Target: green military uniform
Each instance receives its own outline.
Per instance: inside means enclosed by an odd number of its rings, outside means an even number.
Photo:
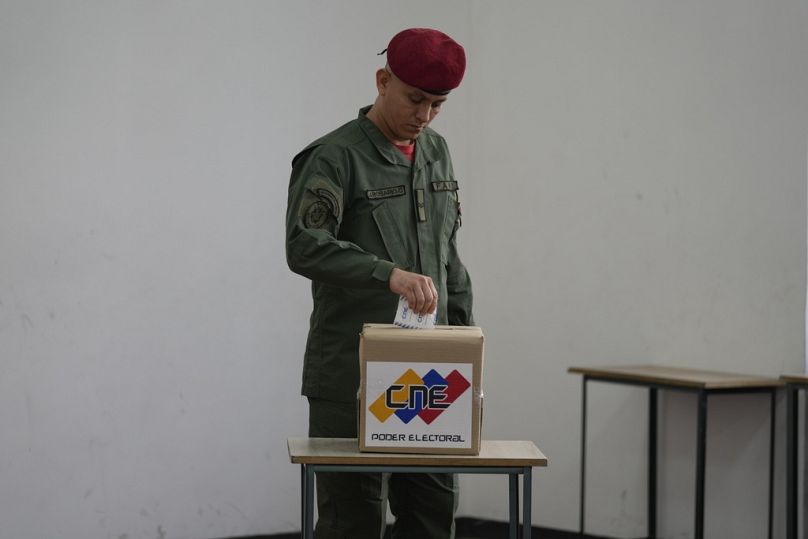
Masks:
[[[311,279],[314,303],[304,361],[302,393],[310,399],[310,436],[356,437],[356,398],[359,380],[358,337],[364,322],[391,323],[399,298],[389,290],[388,278],[395,267],[431,277],[438,292],[438,324],[473,325],[471,280],[457,253],[456,234],[461,222],[458,188],[445,140],[429,127],[418,136],[414,161],[410,162],[365,115],[369,107],[361,110],[357,118],[314,142],[294,158],[289,190],[286,237],[287,259],[292,270]],[[377,475],[318,474],[318,537],[379,537],[379,526],[383,526],[383,514],[371,518],[368,513],[381,511],[389,487],[391,508],[397,516],[397,537],[450,537],[456,496],[453,475],[420,474],[385,479]]]

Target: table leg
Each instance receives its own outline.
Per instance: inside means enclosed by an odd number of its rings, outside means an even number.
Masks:
[[[532,467],[525,467],[523,473],[523,539],[531,539],[532,535],[532,523],[531,519],[532,501]]]
[[[518,511],[519,505],[518,482],[518,473],[509,473],[509,539],[518,539]]]
[[[580,491],[580,498],[579,531],[581,536],[584,536],[585,516],[585,506],[586,462],[586,439],[587,425],[586,421],[587,417],[587,386],[588,378],[585,374],[582,378],[582,403],[581,407],[582,421],[581,444],[581,460]]]
[[[768,539],[772,539],[773,521],[773,505],[774,483],[774,461],[775,439],[776,409],[776,389],[772,388],[770,392],[770,431],[769,464],[769,485],[768,514]]]
[[[313,539],[314,535],[313,515],[314,511],[313,505],[314,503],[314,471],[312,466],[305,466],[305,514],[304,539]]]
[[[797,457],[798,449],[798,403],[796,386],[788,385],[786,389],[787,438],[786,445],[787,456],[786,461],[786,512],[787,516],[786,527],[786,539],[797,539],[798,518],[797,505],[798,492],[797,485],[798,463]]]
[[[705,476],[706,442],[707,402],[707,393],[703,390],[698,390],[698,396],[697,429],[697,453],[696,476],[695,527],[694,535],[695,539],[703,539],[704,535],[704,516],[705,494]]]
[[[306,516],[306,499],[306,465],[302,463],[300,467],[301,471],[301,537],[306,538],[306,523],[307,525]]]
[[[656,539],[656,515],[657,505],[656,501],[657,487],[657,398],[657,389],[652,387],[649,390],[649,449],[648,461],[649,465],[648,474],[648,539]]]

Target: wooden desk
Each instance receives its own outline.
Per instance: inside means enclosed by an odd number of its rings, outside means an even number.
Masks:
[[[649,387],[648,507],[648,538],[656,539],[657,441],[657,393],[659,389],[696,392],[698,401],[697,414],[697,446],[695,512],[695,539],[704,539],[704,502],[705,480],[706,427],[708,395],[716,394],[769,392],[771,396],[770,456],[769,461],[769,507],[768,538],[772,537],[772,513],[776,390],[784,384],[779,379],[730,373],[655,365],[625,365],[602,367],[570,367],[567,372],[583,375],[582,392],[581,484],[580,491],[580,533],[584,534],[585,516],[586,425],[587,410],[586,406],[587,384],[589,380]]]
[[[800,389],[808,389],[808,375],[804,374],[782,375],[781,379],[786,383],[787,407],[787,430],[786,487],[786,539],[796,539],[798,531],[798,487],[797,476],[799,468],[798,457],[798,420],[799,416],[798,401],[798,393]]]
[[[309,539],[313,538],[314,474],[319,471],[336,472],[402,472],[415,473],[438,472],[484,474],[509,474],[510,539],[517,539],[519,498],[518,489],[518,476],[523,475],[523,539],[531,539],[531,493],[532,467],[547,467],[547,459],[531,441],[482,441],[480,454],[476,456],[378,453],[359,453],[357,439],[317,438],[290,438],[287,442],[291,463],[301,464],[301,521],[303,538]]]

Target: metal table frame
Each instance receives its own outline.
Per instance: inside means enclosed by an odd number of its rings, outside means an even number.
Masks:
[[[314,480],[316,472],[349,472],[434,473],[486,474],[509,474],[509,539],[518,539],[519,514],[519,503],[518,480],[519,475],[523,475],[522,539],[530,539],[532,526],[531,520],[532,466],[516,467],[438,466],[363,465],[305,464],[301,463],[301,480],[302,500],[301,513],[302,535],[303,539],[313,539],[314,493]]]
[[[626,385],[649,387],[649,433],[648,458],[648,539],[656,539],[657,499],[657,442],[658,438],[657,419],[657,393],[660,389],[696,393],[698,401],[697,418],[696,482],[695,503],[695,539],[704,539],[705,476],[707,406],[708,396],[718,394],[767,393],[771,395],[771,415],[769,468],[768,539],[772,538],[774,456],[776,411],[776,387],[722,388],[701,388],[636,380],[625,380],[584,374],[582,382],[582,414],[580,500],[580,534],[584,537],[585,523],[585,489],[587,413],[587,385],[589,381],[596,381]]]
[[[800,382],[786,379],[786,413],[787,417],[786,464],[786,539],[797,539],[798,529],[798,500],[799,496],[798,489],[798,476],[799,464],[798,460],[799,404],[798,394],[801,389],[808,390],[808,382]]]
[[[288,438],[287,443],[291,463],[301,465],[301,522],[302,536],[306,539],[313,538],[314,524],[315,474],[319,472],[353,473],[360,472],[385,473],[431,473],[486,474],[507,474],[509,478],[509,538],[515,539],[519,538],[519,476],[522,476],[523,505],[522,510],[522,539],[530,539],[532,530],[531,512],[532,504],[532,468],[537,467],[546,467],[548,460],[532,441],[522,440],[480,440],[479,453],[474,455],[409,453],[368,453],[359,451],[357,438]]]

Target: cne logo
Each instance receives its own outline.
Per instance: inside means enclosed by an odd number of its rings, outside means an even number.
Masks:
[[[425,376],[421,377],[412,369],[408,369],[367,408],[382,423],[388,420],[392,415],[396,415],[403,423],[408,424],[414,417],[419,416],[428,426],[432,422],[471,386],[470,382],[455,369],[445,378],[432,368]]]

